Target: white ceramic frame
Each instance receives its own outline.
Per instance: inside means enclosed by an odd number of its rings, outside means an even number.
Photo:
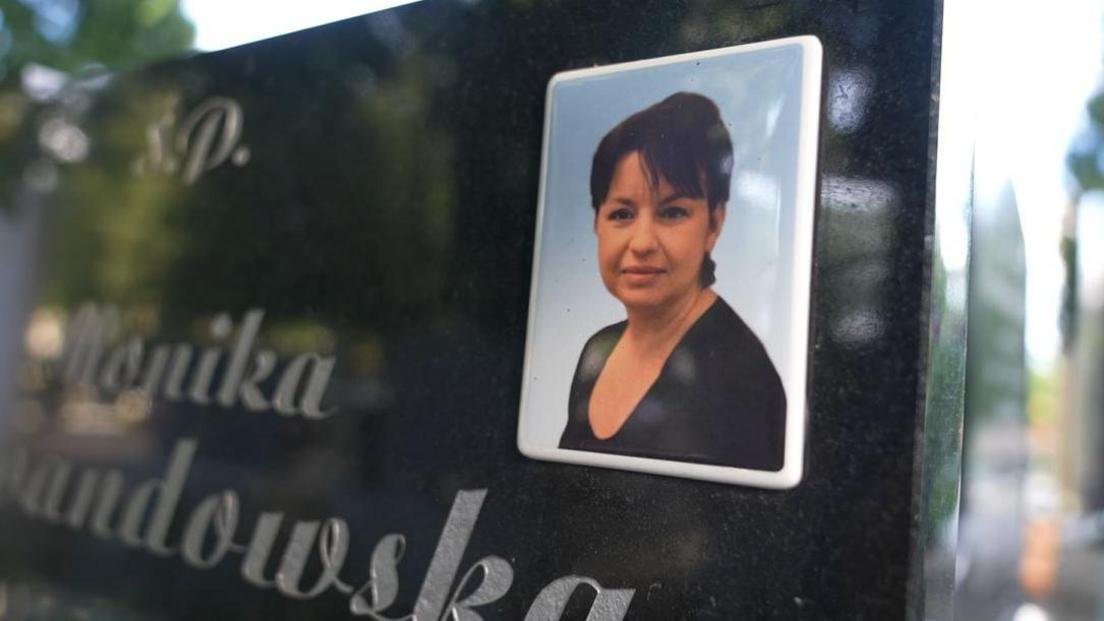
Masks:
[[[518,448],[525,456],[536,459],[625,470],[773,489],[787,489],[796,486],[803,476],[807,410],[807,383],[814,218],[822,72],[822,46],[816,36],[806,35],[775,40],[559,73],[552,77],[547,88],[538,207],[521,400],[519,408]],[[791,329],[789,372],[792,386],[806,388],[787,395],[787,407],[783,467],[777,472],[567,449],[535,445],[525,438],[523,421],[529,416],[540,416],[539,412],[525,410],[534,364],[533,351],[544,217],[553,100],[555,89],[561,83],[610,74],[734,54],[741,54],[786,46],[799,46],[802,50],[802,88],[795,201],[796,205],[793,254]]]

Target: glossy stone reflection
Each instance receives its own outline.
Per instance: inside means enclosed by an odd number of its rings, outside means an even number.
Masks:
[[[828,335],[845,348],[862,348],[876,344],[885,333],[888,316],[886,284],[894,276],[890,262],[895,240],[893,220],[899,207],[898,193],[888,184],[877,180],[845,178],[830,176],[821,180],[821,235],[826,235],[843,250],[835,255],[834,262],[824,265],[829,294],[840,293],[829,319]]]
[[[28,332],[19,415],[10,417],[6,438],[29,452],[97,471],[122,500],[162,470],[182,440],[198,444],[180,500],[188,510],[166,530],[164,544],[189,550],[187,560],[167,559],[29,516],[9,501],[0,515],[0,567],[13,601],[63,604],[128,618],[328,619],[368,615],[542,620],[581,618],[683,619],[901,618],[905,616],[925,281],[933,5],[921,2],[467,2],[446,0],[410,6],[215,54],[166,63],[114,79],[93,107],[65,121],[86,136],[88,152],[70,163],[49,160],[58,192],[47,223],[36,318]],[[546,88],[550,75],[567,69],[699,50],[798,34],[816,34],[824,44],[828,81],[847,93],[824,111],[814,273],[807,476],[793,491],[770,492],[526,460],[514,449]],[[87,302],[118,309],[118,334],[107,340],[126,372],[128,339],[190,348],[176,399],[120,383],[108,393],[65,381],[50,332]],[[233,364],[232,343],[253,311],[264,312],[244,374],[275,365],[254,387],[271,406],[287,364],[309,353],[335,362],[318,418],[251,410],[241,397],[223,408],[219,388]],[[280,553],[248,561],[223,537],[235,520],[239,530],[275,536]],[[276,577],[295,524],[315,524],[304,564]],[[442,534],[454,509],[479,491],[478,527]],[[177,162],[171,172],[151,158],[149,127],[165,129],[166,104],[177,103],[172,129],[153,136]],[[734,196],[770,204],[781,190],[746,176]],[[241,114],[198,115],[180,150],[180,125],[211,101],[236,102]],[[311,372],[305,366],[292,393],[301,406]],[[78,153],[68,128],[48,143]],[[108,514],[95,532],[113,536],[121,519]],[[327,571],[345,551],[341,533],[349,535],[345,566],[335,576]],[[85,594],[104,598],[106,607],[88,605]]]

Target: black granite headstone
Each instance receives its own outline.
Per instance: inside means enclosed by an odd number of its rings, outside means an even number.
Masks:
[[[87,153],[62,166],[43,223],[35,300],[15,401],[4,405],[5,433],[0,465],[0,584],[11,618],[164,619],[585,619],[897,619],[915,611],[919,418],[923,412],[933,178],[933,71],[938,3],[854,1],[469,1],[431,0],[229,50],[163,63],[138,72],[76,85],[58,120],[87,138]],[[518,453],[516,436],[540,167],[545,88],[560,71],[793,36],[816,35],[824,49],[804,477],[794,489],[778,491],[531,460]]]

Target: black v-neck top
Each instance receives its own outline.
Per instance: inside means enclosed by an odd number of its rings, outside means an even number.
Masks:
[[[560,448],[775,471],[782,467],[785,429],[786,400],[781,381],[761,342],[728,304],[718,297],[708,310],[692,325],[666,361],[659,375],[617,433],[604,441],[595,437],[589,422],[589,403],[595,383],[628,323],[624,321],[606,327],[591,337],[583,348],[571,387],[568,422],[559,442]]]

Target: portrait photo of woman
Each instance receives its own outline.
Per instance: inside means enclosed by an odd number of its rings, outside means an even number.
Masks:
[[[593,159],[590,183],[599,269],[604,287],[624,306],[627,319],[599,330],[584,346],[571,386],[568,421],[558,447],[769,470],[782,467],[786,401],[781,382],[761,342],[713,288],[716,265],[710,254],[724,228],[733,158],[732,145],[716,104],[702,95],[679,92],[625,119],[601,139]]]
[[[814,37],[796,38],[556,74],[549,87],[518,442],[522,454],[539,459],[772,488],[796,486],[803,470],[805,395],[820,87],[820,46]]]

